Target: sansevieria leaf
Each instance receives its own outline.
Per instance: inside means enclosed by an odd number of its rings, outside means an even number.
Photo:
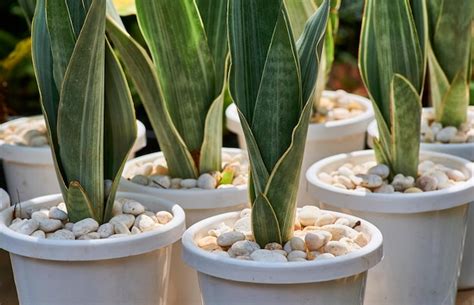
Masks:
[[[329,5],[327,0],[308,22],[297,46],[294,39],[286,8],[282,1],[242,1],[230,1],[228,21],[231,57],[232,61],[230,84],[231,94],[237,106],[240,119],[246,140],[250,161],[249,195],[252,201],[252,229],[257,242],[261,245],[271,242],[283,243],[293,236],[293,225],[296,208],[296,197],[307,130],[312,107],[310,98],[313,91],[317,73],[329,11]]]
[[[375,148],[377,160],[391,167],[391,173],[416,176],[419,150],[419,135],[421,120],[421,97],[426,66],[426,8],[423,2],[418,0],[413,1],[403,0],[390,1],[386,0],[367,0],[364,12],[360,43],[359,64],[363,81],[369,92],[374,108],[375,115],[378,125],[380,137],[376,142]]]

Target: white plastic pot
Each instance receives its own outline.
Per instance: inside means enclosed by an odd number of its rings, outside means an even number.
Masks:
[[[227,258],[201,249],[195,244],[197,240],[207,235],[208,230],[214,228],[221,222],[231,226],[239,219],[239,212],[233,212],[212,217],[195,224],[186,231],[182,238],[183,248],[183,258],[187,264],[198,271],[199,279],[204,305],[240,305],[244,304],[255,305],[283,305],[294,304],[302,305],[306,304],[317,305],[363,305],[366,278],[368,270],[381,261],[383,255],[382,244],[382,235],[376,227],[366,221],[362,221],[362,227],[364,231],[370,238],[369,244],[361,250],[332,259],[303,262],[277,263],[265,263]],[[339,213],[333,213],[339,216],[347,216]]]
[[[7,252],[1,249],[0,250],[0,304],[9,304],[13,303],[13,300],[16,300],[16,294],[14,290],[14,285],[13,276],[11,270],[11,266],[9,257]],[[0,212],[6,208],[10,207],[10,200],[8,194],[2,189],[0,189]]]
[[[0,139],[0,157],[3,161],[3,168],[7,186],[12,202],[19,202],[50,194],[60,193],[60,189],[55,171],[51,150],[49,147],[31,147],[7,144]],[[135,153],[146,146],[146,127],[139,121],[137,121],[137,139],[132,149],[129,159],[134,157]],[[35,119],[37,117],[28,117],[14,120],[2,124],[0,128],[5,128],[9,125],[15,125],[31,119]]]
[[[400,194],[364,193],[341,189],[325,183],[318,178],[319,172],[330,172],[348,162],[358,164],[374,160],[373,151],[360,151],[335,156],[319,161],[308,169],[307,178],[311,185],[311,192],[315,197],[320,199],[322,207],[334,210],[340,210],[369,221],[380,229],[384,237],[385,256],[383,261],[369,273],[365,305],[433,305],[437,304],[454,305],[465,235],[468,206],[474,193],[473,165],[466,160],[448,155],[431,152],[421,152],[420,160],[428,159],[460,170],[469,177],[468,181],[443,190],[420,193]]]
[[[451,144],[431,143],[421,143],[421,150],[437,152],[444,153],[456,156],[472,161],[474,161],[474,143],[455,143]],[[371,148],[373,148],[373,139],[379,135],[376,121],[374,119],[369,125],[367,131],[368,135],[367,140],[367,145]],[[470,106],[468,114],[470,118],[474,118],[474,106]],[[423,108],[423,113],[429,113],[433,111],[433,108]]]
[[[247,185],[243,185],[232,188],[209,190],[168,190],[139,185],[131,182],[126,179],[122,179],[119,189],[123,191],[150,195],[155,197],[164,198],[177,203],[185,210],[186,216],[186,225],[188,227],[201,220],[219,214],[234,211],[242,209],[248,205],[248,196]],[[181,254],[182,250],[181,243],[176,243],[173,247],[173,255],[171,264],[170,283],[170,287],[168,301],[168,305],[201,305],[201,297],[196,272],[190,268],[182,261]],[[154,161],[161,158],[164,162],[164,158],[163,153],[159,152],[139,157],[127,162],[124,171],[124,176],[138,164]],[[241,149],[223,148],[223,152],[233,156],[242,153]]]
[[[14,208],[10,208],[0,213],[0,246],[11,253],[10,254],[20,305],[78,305],[91,304],[110,305],[149,304],[166,305],[166,295],[172,247],[170,246],[180,238],[184,230],[184,211],[177,205],[169,201],[138,194],[122,193],[117,196],[136,199],[152,211],[167,210],[175,216],[170,223],[158,229],[127,238],[79,241],[51,240],[39,239],[17,233],[7,227],[12,219]],[[49,195],[21,203],[23,213],[28,207],[50,207],[62,201],[61,195]]]
[[[310,124],[308,131],[300,179],[298,195],[298,201],[301,206],[314,201],[308,190],[308,184],[305,178],[305,172],[308,167],[315,162],[326,157],[341,153],[363,149],[365,144],[365,132],[369,123],[373,120],[374,116],[373,109],[370,100],[359,95],[348,94],[354,101],[361,104],[366,110],[364,113],[352,118],[318,124]],[[246,148],[245,140],[235,104],[231,104],[226,110],[227,124],[227,128],[231,131],[237,134],[240,147],[244,149]],[[331,97],[337,93],[333,91],[323,91],[324,97]]]
[[[474,288],[474,208],[471,208],[468,214],[468,221],[464,252],[462,263],[461,272],[458,284],[459,289],[470,289]],[[432,151],[434,152],[445,153],[467,159],[474,162],[474,143],[447,144],[433,143],[421,143],[421,150]],[[377,121],[370,122],[367,132],[368,132],[367,143],[369,147],[373,148],[373,138],[378,136]],[[474,106],[470,106],[468,113],[469,117],[474,117]],[[423,112],[432,112],[434,108],[424,108]],[[470,198],[474,201],[474,193]]]

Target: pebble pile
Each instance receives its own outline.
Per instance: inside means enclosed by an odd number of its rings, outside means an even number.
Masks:
[[[8,144],[15,145],[35,147],[40,147],[48,145],[47,131],[45,123],[43,119],[39,118],[29,118],[19,123],[13,124],[9,124],[6,128],[0,129],[0,139],[4,141]]]
[[[329,121],[341,120],[351,118],[361,114],[366,110],[362,104],[355,102],[347,92],[343,90],[336,90],[334,97],[321,97],[320,103],[318,106],[317,112],[314,113],[311,119],[311,123],[323,123]]]
[[[223,164],[222,170],[208,173],[203,173],[196,179],[185,179],[169,176],[165,162],[162,158],[158,159],[153,162],[149,162],[138,164],[126,174],[130,181],[137,184],[164,189],[174,189],[207,190],[236,187],[240,185],[246,185],[248,180],[248,162],[247,157],[242,154],[232,156],[223,152],[222,157]]]
[[[197,240],[197,245],[202,249],[223,256],[243,260],[249,260],[265,262],[300,262],[333,258],[344,255],[360,249],[368,244],[369,238],[365,233],[361,232],[361,222],[346,218],[340,218],[328,211],[324,211],[314,206],[305,206],[298,209],[295,225],[294,237],[283,245],[278,243],[269,243],[262,248],[254,240],[251,229],[250,209],[245,209],[241,212],[240,217],[231,227],[223,223],[208,232],[208,235]]]
[[[462,124],[459,128],[452,126],[448,126],[444,127],[441,123],[434,121],[434,113],[427,113],[423,115],[421,127],[421,141],[425,143],[474,143],[474,116],[471,116],[466,123]]]
[[[144,232],[150,231],[165,225],[173,219],[173,215],[166,211],[160,211],[156,213],[146,210],[144,206],[138,202],[133,200],[120,198],[116,200],[113,209],[113,218],[107,223],[100,225],[95,219],[88,218],[75,223],[68,222],[68,216],[65,203],[61,203],[48,209],[31,210],[26,213],[30,216],[26,218],[15,218],[12,222],[9,227],[13,231],[26,235],[39,238],[57,240],[87,240],[126,237]]]
[[[420,162],[417,177],[405,176],[401,174],[396,174],[390,182],[390,171],[389,167],[383,164],[377,164],[374,162],[367,162],[359,165],[350,163],[346,163],[331,173],[322,172],[317,175],[324,182],[339,188],[369,193],[415,193],[432,191],[444,189],[463,182],[467,180],[466,175],[460,171],[428,160]]]

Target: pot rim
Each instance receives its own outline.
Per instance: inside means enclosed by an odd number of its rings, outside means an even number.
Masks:
[[[208,190],[201,189],[197,190],[169,189],[164,189],[154,188],[137,184],[130,181],[122,175],[120,184],[123,189],[129,191],[127,192],[153,194],[153,196],[166,196],[166,198],[172,198],[177,201],[178,204],[185,209],[207,209],[219,207],[228,207],[243,203],[243,198],[247,198],[247,184],[235,186],[236,187]],[[157,152],[138,157],[128,161],[126,163],[123,173],[126,173],[129,168],[135,164],[141,162],[145,162],[151,159],[164,158],[163,152]],[[222,152],[234,155],[245,153],[244,150],[237,148],[222,148]],[[216,200],[220,200],[217,207],[216,204]],[[236,198],[231,200],[225,200],[228,198]],[[188,200],[179,200],[184,198]]]
[[[15,207],[11,207],[0,212],[0,248],[17,255],[39,259],[58,261],[91,261],[112,259],[125,257],[147,253],[170,245],[179,240],[185,229],[185,214],[182,208],[178,205],[170,201],[149,196],[144,194],[124,193],[119,192],[116,197],[124,197],[134,199],[138,201],[156,201],[155,205],[172,213],[174,217],[169,223],[153,231],[145,232],[125,238],[104,239],[94,240],[51,240],[38,238],[21,234],[10,229],[5,222],[10,219]],[[62,194],[54,194],[32,199],[21,203],[23,208],[39,205],[52,205],[62,201]]]
[[[443,210],[463,205],[472,201],[472,195],[474,192],[474,164],[464,159],[451,155],[428,151],[420,151],[420,160],[442,160],[457,165],[457,169],[461,169],[464,173],[469,175],[469,179],[464,182],[445,189],[434,191],[418,193],[405,193],[401,194],[395,193],[365,193],[342,189],[326,183],[317,176],[327,167],[337,163],[341,164],[345,163],[350,159],[354,160],[361,159],[365,160],[360,162],[370,161],[375,159],[373,150],[365,150],[349,153],[340,154],[320,160],[309,167],[306,173],[306,178],[310,186],[310,191],[314,197],[323,202],[339,208],[346,208],[359,211],[384,213],[405,214],[436,211]]]
[[[50,146],[48,145],[39,147],[23,146],[6,143],[4,140],[0,140],[0,159],[2,159],[10,162],[14,162],[22,164],[47,165],[53,165],[53,161]],[[137,137],[132,149],[132,153],[136,152],[145,147],[147,142],[146,137],[146,129],[142,121],[136,120],[137,124]],[[17,124],[32,119],[41,119],[43,115],[34,115],[36,116],[21,117],[1,124],[0,126],[5,127],[9,125]]]
[[[309,123],[307,139],[320,141],[323,140],[330,140],[336,137],[349,136],[358,133],[365,133],[368,123],[374,119],[374,114],[371,101],[363,96],[347,93],[354,101],[362,105],[367,109],[361,114],[351,118],[333,121],[329,121],[324,123]],[[241,129],[240,120],[237,111],[236,105],[233,103],[227,107],[226,111],[225,111],[227,119],[227,128],[234,133],[242,133]],[[336,94],[336,91],[330,91],[326,90],[322,92],[324,96],[330,97]]]
[[[205,251],[197,246],[194,241],[194,237],[200,232],[220,223],[239,218],[240,212],[230,212],[205,219],[188,228],[182,237],[183,251],[183,260],[190,266],[198,271],[212,276],[229,280],[265,284],[290,284],[323,282],[347,277],[365,272],[381,261],[383,256],[382,233],[372,224],[362,219],[362,224],[364,230],[370,233],[371,239],[369,243],[361,249],[348,254],[330,259],[301,262],[271,263],[265,263],[253,261],[240,260],[221,256],[217,254]],[[361,219],[350,215],[331,211],[326,211],[333,214],[351,219]]]

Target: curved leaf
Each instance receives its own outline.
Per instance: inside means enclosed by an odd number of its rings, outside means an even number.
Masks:
[[[68,188],[67,195],[65,201],[68,211],[69,221],[76,222],[86,218],[92,218],[100,222],[101,220],[95,212],[95,209],[93,204],[90,200],[85,191],[81,186],[80,182],[76,181],[71,181]]]
[[[142,33],[148,45],[158,72],[157,74],[167,108],[175,126],[193,156],[199,155],[203,138],[206,115],[213,101],[222,88],[215,90],[215,76],[212,56],[209,47],[205,42],[206,36],[195,1],[136,0],[137,16]]]
[[[60,104],[58,112],[58,137],[60,161],[64,169],[67,181],[79,181],[94,206],[95,215],[103,215],[103,202],[104,198],[103,187],[104,182],[103,161],[103,146],[104,84],[105,30],[105,0],[95,0],[92,4],[85,20],[82,31],[79,36],[64,77],[60,97]]]
[[[138,91],[155,133],[157,136],[161,148],[164,153],[171,176],[187,178],[195,178],[199,175],[193,160],[187,148],[175,127],[168,112],[167,105],[165,104],[156,70],[151,60],[144,49],[113,20],[107,17],[107,31],[114,45],[117,49],[126,68],[132,80]]]
[[[213,171],[220,171],[222,168],[221,154],[222,142],[223,118],[222,114],[224,109],[224,91],[222,94],[218,96],[211,106],[206,118],[204,133],[204,138],[201,149],[199,166],[200,170],[200,173],[207,173]]]
[[[442,115],[439,120],[444,126],[458,126],[467,121],[467,111],[469,104],[469,89],[468,82],[465,78],[465,73],[461,70],[456,76],[448,89],[443,97],[442,104]]]
[[[280,228],[277,217],[269,201],[264,194],[258,194],[253,204],[251,217],[252,221],[252,227],[260,229],[258,230],[254,230],[254,236],[257,243],[261,245],[265,245],[269,243],[276,242],[282,245],[283,241],[282,236],[279,228]]]

